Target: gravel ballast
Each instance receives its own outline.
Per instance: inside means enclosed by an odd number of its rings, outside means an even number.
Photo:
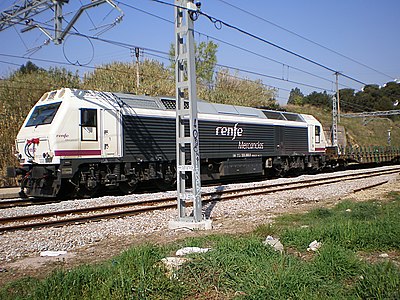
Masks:
[[[94,246],[100,242],[104,243],[107,239],[124,237],[137,236],[145,237],[154,234],[168,238],[179,235],[179,231],[168,230],[168,222],[176,218],[177,212],[176,208],[162,211],[149,212],[127,217],[53,228],[34,229],[25,231],[7,232],[0,234],[0,266],[23,257],[30,257],[39,256],[42,251],[62,251],[74,252],[83,247]],[[318,203],[322,206],[327,200],[335,202],[352,194],[354,190],[388,181],[384,186],[394,189],[398,189],[398,173],[352,181],[348,181],[304,189],[278,192],[265,195],[249,196],[230,201],[214,202],[204,205],[204,214],[213,220],[213,232],[223,230],[230,232],[249,230],[260,224],[270,222],[276,213],[308,203]],[[4,209],[0,211],[0,217],[5,217],[37,213],[45,211],[54,211],[124,202],[130,202],[136,200],[151,199],[176,195],[175,191],[169,192],[123,196],[106,196],[94,199],[69,201],[58,203],[26,207]],[[301,178],[307,179],[314,178],[328,178],[343,173],[364,173],[366,170],[357,170],[315,175],[305,175],[294,178],[283,178],[267,181],[272,184],[297,181]],[[230,189],[242,186],[256,186],[266,182],[225,185],[225,189]],[[367,198],[369,193],[376,193],[377,188],[356,194],[363,194]],[[202,192],[213,192],[217,187],[205,187]],[[381,167],[382,171],[393,167]],[[246,229],[239,229],[240,225]]]

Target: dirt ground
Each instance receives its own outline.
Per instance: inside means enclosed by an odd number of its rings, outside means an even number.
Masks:
[[[253,231],[259,225],[271,222],[277,216],[286,213],[292,213],[305,212],[318,207],[332,207],[343,199],[337,198],[333,198],[322,201],[303,202],[289,201],[285,207],[272,209],[260,210],[252,213],[252,222],[248,222],[245,213],[239,218],[233,218],[226,216],[212,220],[214,228],[210,231],[189,231],[185,230],[173,231],[160,231],[150,235],[137,236],[133,237],[113,237],[88,246],[83,247],[59,257],[28,257],[20,259],[16,261],[4,264],[0,269],[0,286],[4,286],[7,283],[28,276],[39,278],[43,278],[49,275],[53,271],[57,269],[69,269],[82,264],[91,264],[109,259],[117,255],[132,246],[148,243],[162,244],[192,236],[223,233],[232,234],[239,234]],[[352,194],[346,198],[357,201],[364,201],[372,199],[386,200],[389,192],[400,192],[400,186],[399,181]],[[400,261],[400,253],[392,252],[387,256],[398,264]],[[380,260],[379,253],[374,260],[371,255],[361,254],[361,257],[369,261]]]

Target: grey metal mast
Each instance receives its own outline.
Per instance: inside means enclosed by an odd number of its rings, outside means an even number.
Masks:
[[[336,94],[333,98],[332,105],[332,146],[338,146],[338,103],[339,99],[338,80],[338,72],[335,73],[336,77]]]
[[[194,20],[197,15],[198,7],[190,0],[175,0],[175,65],[176,87],[176,135],[177,179],[178,217],[178,221],[191,222],[200,222],[202,218],[201,186],[200,167],[199,130],[198,121],[196,83],[194,38]],[[186,210],[186,202],[193,202],[193,216],[188,216]],[[186,181],[187,175],[191,175],[192,183],[191,189],[186,187]]]

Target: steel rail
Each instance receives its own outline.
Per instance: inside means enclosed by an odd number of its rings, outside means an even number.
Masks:
[[[17,206],[18,207],[29,206],[35,203],[31,200],[2,200],[4,201],[0,201],[0,209],[15,207]]]
[[[322,181],[328,180],[332,183],[345,180],[346,177],[362,176],[365,177],[368,173],[373,175],[378,171],[380,175],[383,172],[390,173],[400,171],[400,167],[398,170],[388,170],[370,171],[366,173],[358,174],[350,174],[334,176],[327,178],[302,180],[294,182],[288,183],[266,184],[254,187],[246,187],[228,190],[215,191],[202,194],[203,198],[209,197],[214,200],[224,194],[234,193],[246,192],[245,196],[250,194],[247,193],[252,190],[252,195],[255,195],[259,193],[275,192],[290,189],[290,185],[313,183],[317,186]],[[49,217],[63,216],[71,214],[79,214],[88,213],[96,211],[108,210],[121,208],[140,205],[145,205],[162,202],[172,201],[177,200],[175,196],[156,199],[151,199],[139,201],[127,202],[107,205],[74,209],[64,210],[46,213],[29,215],[25,215],[10,217],[0,218],[0,224],[10,222]],[[267,191],[261,189],[269,189],[272,188],[278,188]],[[204,201],[208,199],[203,199]]]
[[[49,201],[44,200],[44,198],[36,199],[31,198],[29,199],[7,200],[0,200],[0,211],[5,208],[18,207],[24,207],[32,205],[39,205],[62,202],[62,200],[56,199]],[[105,206],[104,209],[109,209],[132,205],[132,202],[128,202],[125,204],[115,204],[115,207],[109,206]],[[265,185],[269,187],[276,186],[285,186],[287,183],[270,184],[266,183]],[[331,178],[342,178],[346,176],[352,176],[355,174],[350,174],[346,175],[339,175],[328,177]],[[214,192],[202,193],[203,196],[210,196],[213,194],[218,194],[218,191]],[[383,170],[371,170],[362,174],[367,174],[376,172],[380,172]],[[304,180],[300,182],[304,183],[313,181],[316,179],[312,179],[308,180]],[[82,209],[81,213],[85,213],[85,209]],[[87,208],[90,209],[95,210],[95,208]],[[247,188],[243,188],[243,190],[247,190]],[[70,213],[69,211],[65,214]],[[400,172],[400,168],[399,166],[399,170]],[[397,169],[392,169],[395,170]],[[80,211],[75,211],[78,212]]]
[[[168,197],[164,198],[107,205],[96,207],[91,207],[74,210],[68,210],[32,215],[24,215],[13,217],[0,218],[0,224],[6,224],[49,217],[65,216],[71,214],[80,214],[92,212],[119,208],[136,206],[135,208],[127,210],[120,210],[93,215],[81,216],[63,219],[45,221],[41,222],[27,223],[0,227],[0,232],[51,226],[56,226],[80,223],[108,218],[114,218],[136,214],[148,211],[172,208],[176,207],[176,197]],[[299,181],[290,183],[283,183],[268,185],[262,185],[254,187],[245,187],[237,189],[225,190],[203,193],[204,203],[218,201],[222,201],[240,198],[242,197],[273,193],[282,191],[300,189],[346,181],[369,178],[397,173],[400,169],[400,168],[389,170],[372,171],[361,174],[349,174],[327,178],[312,179]],[[369,187],[352,190],[356,192]],[[154,205],[150,205],[165,202],[169,204]],[[371,187],[386,183],[385,182],[372,185]]]

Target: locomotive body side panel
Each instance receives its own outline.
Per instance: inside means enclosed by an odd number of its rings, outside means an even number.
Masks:
[[[202,159],[219,159],[253,157],[267,157],[279,155],[306,155],[308,152],[308,142],[307,127],[276,126],[267,124],[256,124],[222,121],[200,120],[199,119],[200,135],[200,151]],[[176,156],[175,147],[175,119],[162,117],[139,116],[123,116],[124,134],[124,160],[132,159],[135,161],[174,161]],[[280,137],[282,145],[289,141],[292,145],[288,146],[283,149],[275,146],[276,142]],[[281,134],[276,136],[277,129]]]
[[[282,131],[282,136],[281,134],[282,141],[282,145],[284,145],[283,152],[282,150],[281,155],[306,155],[308,152],[308,132],[307,128],[303,127],[295,127],[283,126],[285,127],[280,127]]]
[[[175,158],[175,119],[167,118],[144,117],[125,115],[122,118],[123,128],[124,160],[132,160],[136,162],[147,161],[156,161],[161,160],[170,161]]]

